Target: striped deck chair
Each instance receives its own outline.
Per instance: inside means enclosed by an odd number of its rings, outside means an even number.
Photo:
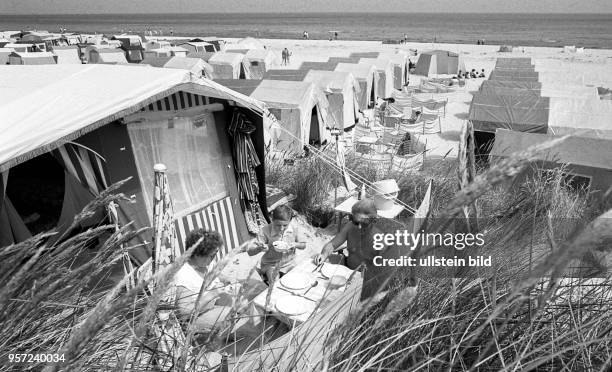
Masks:
[[[426,109],[430,111],[430,113],[435,113],[439,114],[442,112],[445,117],[446,113],[446,106],[448,102],[448,99],[438,100],[431,99],[429,100],[421,100],[415,97],[413,97],[412,101],[412,105],[417,107],[421,107],[422,111]]]
[[[362,168],[369,169],[373,169],[377,178],[380,179],[387,176],[391,168],[393,155],[385,153],[372,153],[374,154],[365,155],[360,158],[362,161],[360,165]]]
[[[397,155],[393,157],[390,171],[394,174],[398,174],[403,175],[409,173],[420,171],[423,167],[425,155],[425,151],[416,154],[408,155],[401,156]]]
[[[383,132],[382,136],[379,141],[380,145],[384,146],[384,153],[396,154],[398,149],[404,140],[406,132],[396,130],[392,131],[387,131]]]

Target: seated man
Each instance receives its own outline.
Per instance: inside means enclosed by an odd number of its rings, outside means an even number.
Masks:
[[[227,332],[231,330],[228,322],[233,309],[239,311],[245,308],[249,304],[244,301],[238,304],[235,303],[236,299],[232,294],[228,280],[220,275],[211,280],[198,302],[198,296],[204,283],[204,279],[209,272],[209,266],[214,259],[219,249],[223,244],[223,240],[217,232],[201,229],[190,232],[186,240],[186,247],[192,247],[198,240],[203,239],[198,245],[189,259],[174,276],[173,283],[176,290],[176,303],[179,317],[184,321],[189,321],[191,314],[195,311],[196,318],[193,324],[199,333],[211,333],[215,331]],[[245,321],[236,323],[234,330],[244,325]]]
[[[480,74],[479,73],[479,78],[484,78],[485,76],[485,71],[483,68]]]

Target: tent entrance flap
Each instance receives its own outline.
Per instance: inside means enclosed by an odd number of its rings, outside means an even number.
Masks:
[[[65,186],[65,179],[64,170],[59,163],[50,153],[46,153],[11,168],[7,179],[6,196],[11,202],[17,212],[13,217],[22,219],[30,232],[36,234],[46,231],[56,226],[59,222],[64,202]]]
[[[319,118],[317,107],[315,106],[311,112],[311,118],[309,136],[309,145],[321,145],[321,138]]]

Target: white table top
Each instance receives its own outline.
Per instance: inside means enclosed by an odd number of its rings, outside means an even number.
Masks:
[[[268,294],[268,290],[264,291],[254,298],[253,303],[258,309],[272,312],[275,317],[290,325],[299,324],[304,322],[313,314],[314,310],[320,311],[320,308],[316,309],[323,300],[326,303],[342,295],[347,286],[344,286],[334,290],[328,288],[329,280],[322,275],[319,271],[313,272],[317,267],[309,260],[299,264],[288,273],[286,275],[293,273],[301,273],[312,276],[314,281],[315,280],[319,283],[310,289],[294,290],[290,289],[288,293],[287,289],[281,284],[281,280],[277,280],[273,285],[269,303],[266,305],[266,299]],[[300,298],[307,298],[311,300],[315,306],[313,306],[313,310],[299,315],[289,315],[278,312],[276,308],[276,303],[280,298],[295,296],[289,292],[299,295]],[[361,275],[359,272],[355,275]],[[307,290],[308,292],[304,295]]]
[[[404,209],[404,207],[398,204],[394,204],[393,207],[387,210],[377,210],[378,216],[385,218],[391,219],[397,217]],[[355,197],[349,197],[349,198],[337,206],[336,205],[335,210],[347,214],[351,214],[351,207],[359,200]]]

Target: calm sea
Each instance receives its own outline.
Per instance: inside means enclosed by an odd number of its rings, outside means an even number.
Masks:
[[[61,26],[73,31],[106,33],[133,32],[142,32],[148,29],[161,31],[165,34],[182,35],[193,35],[226,37],[301,38],[304,30],[309,31],[310,39],[328,39],[331,30],[338,30],[340,38],[360,40],[398,40],[406,33],[411,41],[432,41],[435,37],[438,42],[465,43],[474,43],[479,39],[485,39],[487,44],[506,44],[540,46],[554,46],[573,45],[594,48],[612,48],[612,14],[590,14],[586,15],[552,14],[413,14],[395,13],[391,14],[373,13],[364,14],[350,13],[324,13],[268,14],[170,14],[58,15],[22,15],[16,16],[0,15],[0,30],[40,29],[55,32]]]

